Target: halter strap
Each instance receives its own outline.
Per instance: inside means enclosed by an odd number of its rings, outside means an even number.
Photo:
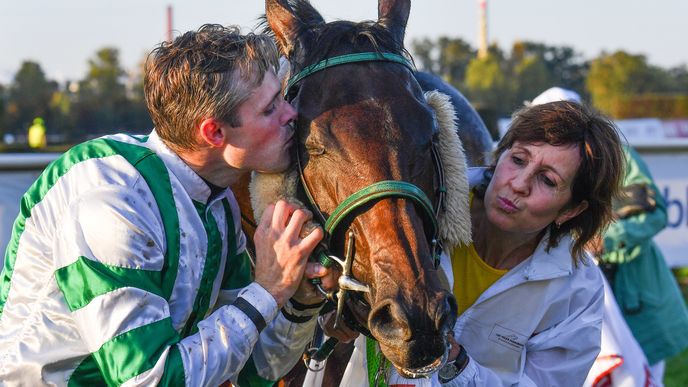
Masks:
[[[399,63],[405,66],[414,73],[416,70],[412,63],[407,59],[400,55],[391,53],[369,52],[362,52],[342,55],[325,59],[315,64],[306,67],[298,73],[290,78],[284,91],[284,96],[287,96],[291,87],[306,77],[324,69],[335,66],[345,64],[361,62],[382,61]]]
[[[357,209],[369,203],[377,201],[384,198],[401,198],[410,199],[421,207],[428,219],[432,222],[433,230],[429,234],[434,235],[437,228],[437,222],[432,204],[424,192],[414,185],[408,182],[387,180],[374,183],[359,190],[348,197],[340,204],[339,204],[328,218],[325,224],[325,230],[330,236],[334,232],[340,222]]]

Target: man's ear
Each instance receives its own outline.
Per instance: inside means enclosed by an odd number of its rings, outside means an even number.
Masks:
[[[202,143],[208,144],[212,147],[222,147],[225,143],[225,130],[221,122],[214,118],[207,118],[203,119],[199,125],[199,133]]]

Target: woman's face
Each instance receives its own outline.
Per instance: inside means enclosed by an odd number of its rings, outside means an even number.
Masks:
[[[553,222],[562,224],[579,214],[587,207],[587,202],[580,203],[574,208],[567,207],[572,195],[572,185],[581,161],[578,145],[553,146],[545,143],[527,143],[515,142],[512,147],[503,153],[497,162],[493,178],[489,184],[485,196],[485,205],[487,218],[493,225],[506,232],[528,234],[537,234]]]

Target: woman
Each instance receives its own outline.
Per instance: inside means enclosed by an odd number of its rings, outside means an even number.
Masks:
[[[471,211],[474,243],[457,247],[451,254],[453,287],[459,309],[459,317],[455,326],[449,361],[438,373],[439,382],[445,385],[507,385],[574,386],[582,384],[599,350],[603,300],[603,283],[599,271],[584,252],[586,243],[605,228],[611,219],[612,197],[616,196],[623,173],[623,156],[618,134],[611,121],[579,104],[562,101],[524,108],[516,113],[510,129],[498,144],[493,167],[472,173]]]

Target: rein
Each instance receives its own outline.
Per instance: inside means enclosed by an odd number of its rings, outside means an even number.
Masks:
[[[370,293],[370,287],[356,280],[352,274],[352,266],[354,259],[354,234],[349,230],[344,260],[329,252],[329,244],[342,222],[366,206],[388,198],[399,198],[411,200],[425,217],[425,230],[431,246],[434,266],[438,267],[442,247],[440,243],[437,217],[444,208],[445,184],[443,166],[434,142],[432,148],[432,158],[435,166],[436,178],[439,187],[437,191],[437,200],[434,206],[423,190],[408,182],[387,180],[376,182],[357,191],[348,197],[335,208],[329,217],[325,217],[317,204],[305,179],[303,165],[298,148],[295,153],[301,186],[308,200],[309,205],[320,224],[324,225],[325,239],[313,253],[323,266],[330,267],[335,263],[341,267],[342,273],[338,281],[339,288],[337,292],[326,292],[321,286],[319,278],[312,281],[327,299],[336,304],[336,311],[334,328],[336,328],[342,318],[350,320],[344,311],[344,307],[349,291],[360,293]],[[364,62],[391,62],[403,65],[413,72],[415,69],[409,60],[398,54],[373,52],[363,52],[332,57],[306,67],[288,80],[283,96],[290,101],[296,96],[291,93],[296,84],[314,73],[339,65]],[[321,340],[314,340],[314,347],[307,352],[308,358],[318,361],[324,361],[333,350],[337,339],[331,338],[323,344]],[[370,337],[370,331],[356,322],[354,328]],[[360,301],[369,307],[363,298],[359,297]],[[311,369],[307,361],[306,366]],[[298,130],[294,134],[298,136]]]

